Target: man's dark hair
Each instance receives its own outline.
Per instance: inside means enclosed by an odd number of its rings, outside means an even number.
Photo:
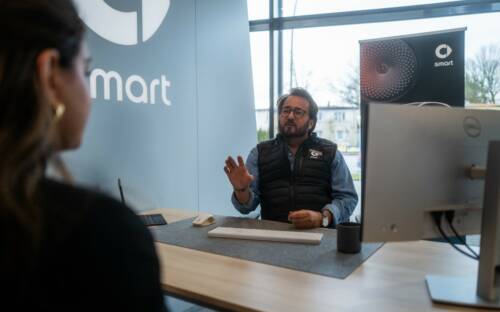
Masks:
[[[302,88],[292,88],[288,93],[283,95],[279,98],[277,103],[278,109],[278,113],[280,114],[283,106],[289,96],[297,96],[302,98],[306,100],[309,104],[309,110],[308,114],[313,122],[313,127],[310,129],[309,134],[312,133],[316,125],[317,120],[318,106],[317,104],[307,90]]]

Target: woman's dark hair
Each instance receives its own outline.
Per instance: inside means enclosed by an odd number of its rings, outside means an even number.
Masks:
[[[317,103],[314,100],[307,90],[302,88],[292,88],[288,93],[283,95],[279,98],[277,102],[278,112],[280,114],[283,106],[289,96],[296,96],[301,97],[306,100],[309,104],[309,110],[308,114],[310,118],[314,121],[313,127],[309,130],[309,134],[313,132],[317,121],[318,107]]]
[[[84,26],[71,0],[0,0],[0,246],[0,265],[21,265],[36,255],[39,246],[43,224],[43,216],[38,203],[38,189],[44,170],[45,162],[52,153],[51,122],[53,115],[49,103],[45,103],[40,93],[37,77],[37,58],[45,49],[56,49],[59,54],[59,65],[63,68],[71,69],[80,50],[84,32]]]

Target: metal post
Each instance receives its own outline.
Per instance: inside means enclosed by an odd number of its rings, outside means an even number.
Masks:
[[[275,86],[274,81],[275,80],[274,76],[274,62],[275,58],[274,53],[275,55],[274,42],[274,31],[275,27],[274,22],[275,21],[274,16],[274,0],[269,0],[269,137],[270,139],[274,138],[274,90]]]
[[[499,257],[500,243],[500,141],[492,141],[489,145],[486,174],[484,196],[481,231],[480,256],[477,287],[477,293],[481,298],[491,301],[497,301],[499,297],[498,289],[500,280],[500,261]]]

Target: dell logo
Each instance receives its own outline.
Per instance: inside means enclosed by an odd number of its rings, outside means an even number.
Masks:
[[[444,59],[450,56],[453,50],[452,49],[449,45],[445,44],[441,44],[436,48],[435,53],[437,58],[438,57],[440,59]]]
[[[170,0],[142,0],[142,13],[140,18],[138,12],[125,12],[117,10],[108,5],[104,0],[75,0],[79,8],[82,18],[87,25],[91,29],[104,39],[117,44],[126,45],[135,45],[139,43],[139,35],[141,35],[142,43],[151,38],[161,25],[168,12],[170,4]],[[140,34],[139,25],[139,20],[142,20],[141,25],[142,31]]]
[[[470,116],[468,116],[464,119],[463,124],[464,130],[466,134],[470,137],[474,138],[478,137],[481,133],[482,128],[481,125],[480,121],[474,117]]]

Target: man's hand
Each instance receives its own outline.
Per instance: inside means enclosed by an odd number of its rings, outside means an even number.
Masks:
[[[243,161],[243,158],[240,156],[237,157],[238,163],[236,163],[234,159],[230,155],[226,160],[224,170],[230,182],[235,190],[247,190],[253,180],[253,176],[249,174],[249,173]]]
[[[288,220],[293,223],[296,228],[301,229],[305,229],[316,228],[321,226],[323,216],[321,212],[310,210],[299,210],[290,212],[288,216]]]

